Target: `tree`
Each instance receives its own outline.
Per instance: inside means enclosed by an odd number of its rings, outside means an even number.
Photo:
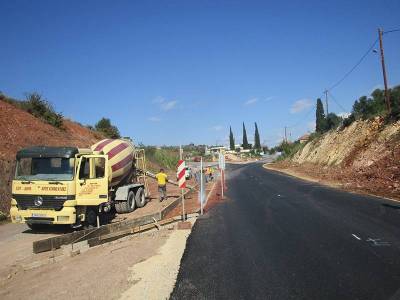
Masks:
[[[400,118],[400,86],[394,86],[390,91],[391,102],[392,106],[391,117],[395,120],[399,120]]]
[[[336,113],[329,113],[326,118],[326,128],[327,130],[336,129],[341,123],[343,119],[335,114]]]
[[[103,117],[102,119],[98,121],[95,125],[95,129],[100,132],[104,134],[106,137],[111,138],[120,138],[120,134],[118,129],[116,126],[112,125],[110,119],[106,118]]]
[[[316,131],[317,133],[321,133],[325,132],[327,127],[326,124],[326,119],[322,102],[320,98],[317,99],[316,114]]]
[[[260,138],[258,129],[257,124],[255,121],[255,127],[254,144],[254,149],[258,151],[261,150]]]
[[[243,121],[243,142],[242,146],[244,149],[248,149],[250,148],[249,145],[247,137],[246,129]]]
[[[229,140],[230,142],[230,150],[235,150],[235,143],[233,133],[231,127],[230,128]]]

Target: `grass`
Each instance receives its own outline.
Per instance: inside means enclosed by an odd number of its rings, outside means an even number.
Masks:
[[[179,158],[179,149],[163,148],[160,149],[152,146],[144,146],[140,147],[145,149],[146,159],[149,162],[148,167],[154,169],[159,168],[163,168],[166,170],[175,170],[177,166]],[[158,171],[157,169],[152,171]]]

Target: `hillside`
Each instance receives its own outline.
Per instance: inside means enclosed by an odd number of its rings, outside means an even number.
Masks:
[[[294,174],[298,174],[324,182],[332,183],[348,189],[400,199],[400,121],[386,126],[380,117],[373,120],[353,122],[349,127],[342,130],[331,131],[308,143],[297,152],[293,157],[282,162],[277,163],[272,167]]]
[[[87,147],[104,137],[76,123],[69,120],[64,120],[64,130],[58,129],[44,122],[25,111],[18,108],[10,104],[0,100],[0,196],[0,211],[7,212],[9,208],[10,196],[10,190],[11,181],[13,176],[15,155],[18,150],[24,147],[37,145],[60,146],[70,146]]]

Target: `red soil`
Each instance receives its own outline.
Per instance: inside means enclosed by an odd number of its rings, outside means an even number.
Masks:
[[[102,139],[102,136],[76,123],[69,120],[64,120],[64,131],[56,128],[44,122],[30,114],[10,104],[0,100],[0,210],[7,213],[9,209],[11,196],[11,182],[14,171],[14,163],[16,152],[23,147],[44,145],[49,146],[67,146],[88,147],[100,139]]]

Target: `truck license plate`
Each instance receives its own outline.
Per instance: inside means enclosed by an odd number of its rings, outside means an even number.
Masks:
[[[32,213],[32,217],[39,217],[37,218],[43,217],[47,217],[45,216],[47,215],[43,214]]]

